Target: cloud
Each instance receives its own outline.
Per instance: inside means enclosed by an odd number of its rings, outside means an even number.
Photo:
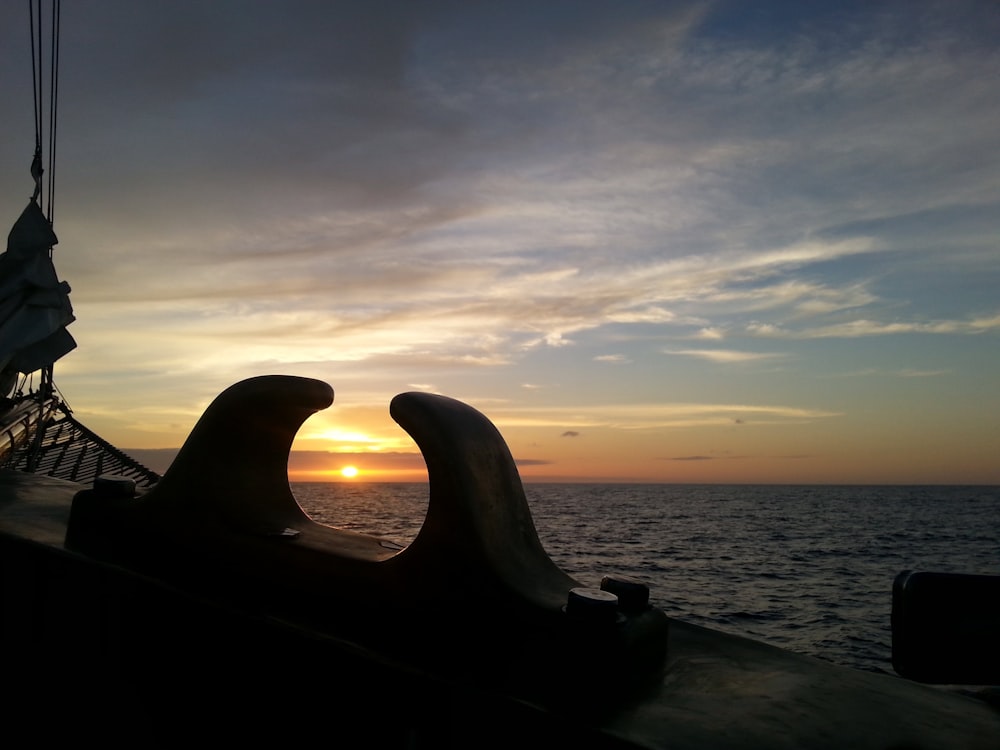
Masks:
[[[579,405],[571,407],[521,407],[501,406],[491,409],[490,417],[499,428],[524,427],[560,427],[571,424],[576,431],[586,428],[603,428],[621,430],[718,426],[729,427],[737,420],[753,420],[755,425],[774,424],[799,424],[841,416],[840,412],[791,406],[771,405],[645,402],[610,405]]]
[[[907,368],[895,370],[884,370],[871,368],[861,370],[825,375],[824,377],[842,378],[851,377],[887,377],[910,378],[930,378],[943,376],[955,372],[950,369],[940,369],[928,370]]]
[[[951,373],[952,371],[947,369],[929,370],[903,369],[896,372],[899,377],[908,378],[918,378],[937,377]]]
[[[737,455],[693,455],[689,456],[684,456],[670,457],[663,459],[668,461],[689,462],[695,462],[721,460],[731,460],[752,458],[751,456]],[[795,455],[768,456],[769,459],[783,459],[794,460],[812,458],[812,456],[801,454]]]
[[[812,328],[790,329],[767,323],[752,323],[747,326],[747,332],[760,337],[796,339],[851,338],[875,336],[911,334],[952,335],[964,335],[979,334],[994,330],[1000,330],[1000,315],[958,320],[939,320],[927,322],[882,322],[865,319],[859,319]]]
[[[780,358],[787,355],[780,353],[752,352],[729,350],[692,350],[664,350],[665,354],[694,357],[718,363],[739,363]]]
[[[710,340],[721,340],[726,337],[724,331],[718,328],[709,327],[699,330],[695,336],[695,338]]]
[[[550,465],[554,462],[548,460],[540,459],[515,459],[515,463],[518,467],[533,466],[541,466]]]
[[[580,436],[580,432],[572,430],[567,430],[561,434],[561,437],[568,437],[572,438]]]

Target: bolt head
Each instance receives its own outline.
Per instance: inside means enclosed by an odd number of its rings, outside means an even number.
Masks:
[[[618,597],[621,610],[629,612],[637,611],[647,608],[649,601],[649,587],[643,582],[633,577],[622,575],[608,575],[603,577],[600,586],[600,590],[614,594]]]

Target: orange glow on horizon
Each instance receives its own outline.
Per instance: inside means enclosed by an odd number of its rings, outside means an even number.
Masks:
[[[426,470],[378,469],[358,466],[356,476],[345,476],[343,469],[317,469],[305,470],[301,469],[288,471],[288,478],[290,482],[349,482],[372,483],[426,483],[428,479]]]

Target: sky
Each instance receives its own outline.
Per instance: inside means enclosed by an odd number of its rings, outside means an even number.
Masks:
[[[504,435],[524,481],[783,483],[1000,483],[1000,5],[989,0],[879,2],[459,1],[272,2],[91,0],[63,5],[54,218],[56,269],[72,288],[77,349],[56,363],[56,381],[78,420],[161,470],[214,396],[239,379],[274,373],[319,378],[334,386],[335,403],[303,424],[288,465],[292,480],[337,480],[343,466],[357,467],[357,480],[424,480],[420,451],[387,413],[393,395],[414,389],[452,396],[482,411]],[[30,163],[34,145],[28,3],[0,5],[1,204],[11,225],[31,194]]]

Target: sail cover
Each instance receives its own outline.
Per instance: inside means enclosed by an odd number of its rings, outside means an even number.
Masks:
[[[9,233],[6,253],[0,254],[0,371],[30,373],[50,365],[77,345],[65,327],[75,320],[69,298],[70,286],[58,279],[48,251],[59,241],[38,204],[32,199]]]

